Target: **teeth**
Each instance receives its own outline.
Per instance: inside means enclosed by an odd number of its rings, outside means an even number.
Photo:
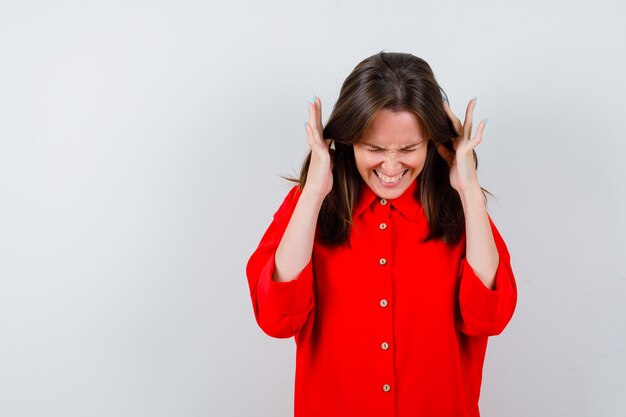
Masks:
[[[377,171],[375,171],[377,175],[383,182],[388,183],[395,183],[399,181],[402,176],[403,176],[404,172],[394,177],[389,177],[382,174]]]

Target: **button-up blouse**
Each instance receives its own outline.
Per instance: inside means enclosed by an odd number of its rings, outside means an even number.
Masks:
[[[294,337],[296,345],[296,364],[294,405],[295,417],[393,416],[398,417],[479,417],[478,401],[488,336],[500,334],[512,317],[516,305],[517,291],[507,246],[489,216],[490,224],[499,255],[494,290],[487,288],[475,273],[465,258],[465,233],[458,244],[448,245],[439,240],[422,243],[428,232],[428,224],[421,206],[413,196],[418,185],[416,180],[399,198],[391,200],[380,199],[364,182],[355,208],[349,241],[337,247],[321,244],[316,233],[311,260],[294,281],[278,282],[272,280],[276,251],[300,195],[298,184],[290,190],[248,262],[246,271],[255,318],[261,329],[270,336],[278,338]]]

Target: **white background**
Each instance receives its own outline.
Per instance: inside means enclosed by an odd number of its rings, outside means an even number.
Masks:
[[[484,417],[626,416],[626,237],[624,183],[626,91],[626,7],[622,1],[353,1],[323,0],[315,2],[109,1],[0,1],[0,417],[45,416],[291,416],[293,405],[294,339],[270,339],[255,324],[244,267],[290,185],[277,175],[296,174],[307,150],[303,124],[314,93],[322,99],[326,121],[344,79],[360,60],[382,50],[413,53],[429,62],[459,116],[472,96],[478,95],[476,119],[490,117],[482,144],[478,147],[480,183],[496,195],[488,208],[508,245],[520,292],[516,315],[502,334],[489,340],[480,407]]]

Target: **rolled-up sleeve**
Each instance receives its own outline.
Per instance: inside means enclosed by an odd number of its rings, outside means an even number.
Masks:
[[[275,267],[275,254],[286,229],[300,194],[299,186],[295,185],[291,190],[274,216],[273,220],[263,236],[257,248],[251,256],[247,264],[246,271],[254,313],[258,325],[267,335],[278,338],[287,338],[295,335],[304,324],[314,308],[313,274],[312,259],[294,280],[286,282],[277,282],[272,279]]]
[[[517,289],[514,275],[511,266],[509,253],[506,245],[490,217],[489,219],[494,239],[499,255],[499,263],[495,275],[495,286],[493,290],[488,288],[475,273],[465,257],[461,260],[460,269],[459,300],[459,314],[457,322],[457,328],[467,335],[474,336],[490,336],[500,334],[512,318],[517,302]]]

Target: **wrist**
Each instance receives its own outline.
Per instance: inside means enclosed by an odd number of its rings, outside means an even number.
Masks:
[[[459,195],[462,202],[465,206],[465,203],[477,200],[484,201],[484,196],[480,187],[481,186],[476,186],[459,192]]]
[[[305,185],[302,191],[300,199],[302,199],[312,204],[321,206],[326,196],[324,194],[311,189]]]

